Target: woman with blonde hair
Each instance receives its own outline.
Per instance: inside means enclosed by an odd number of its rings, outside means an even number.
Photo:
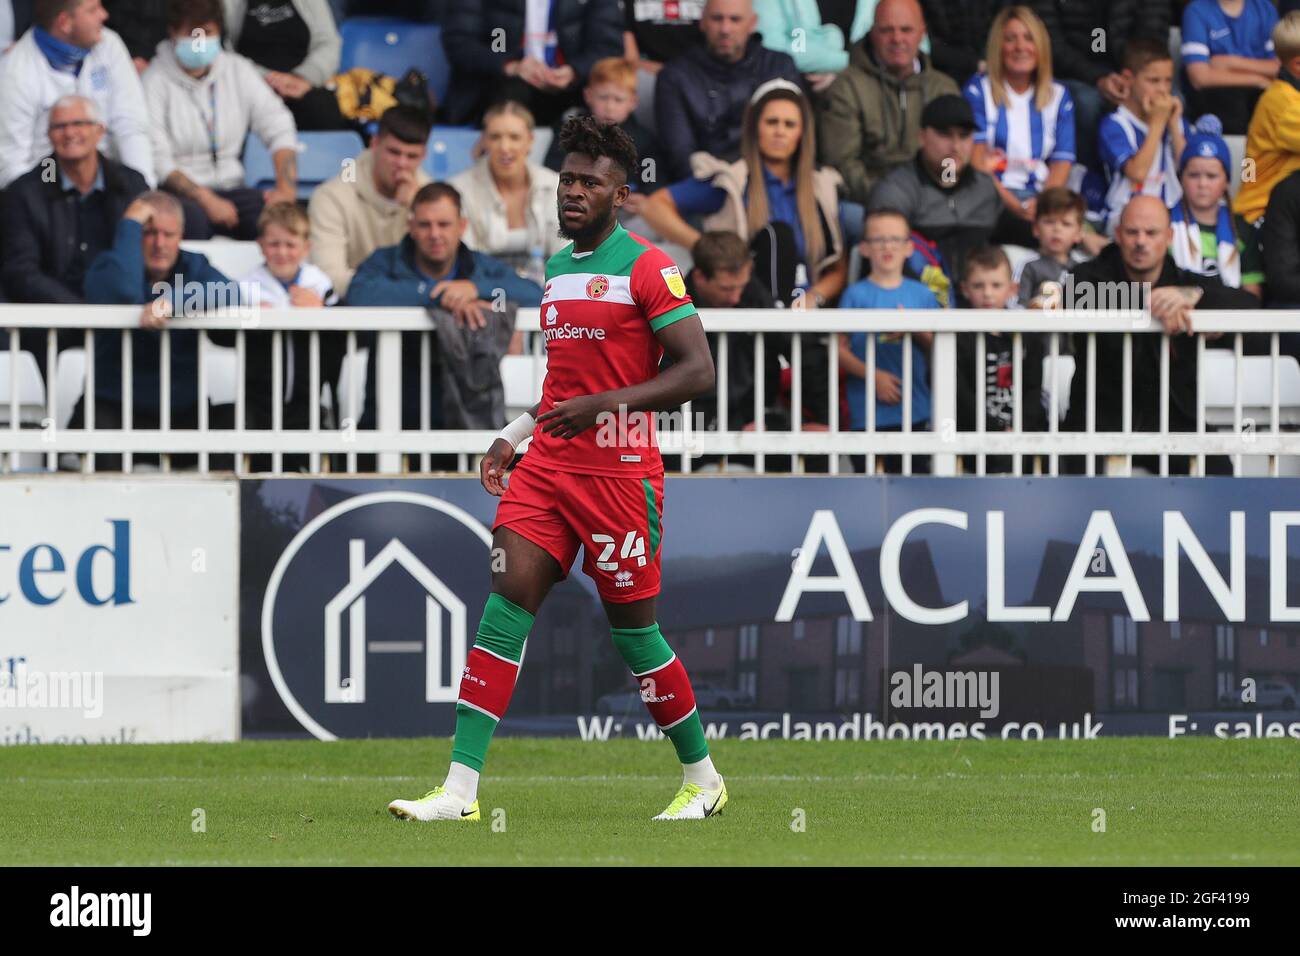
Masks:
[[[557,173],[529,160],[534,138],[534,119],[528,108],[516,101],[504,100],[485,111],[479,148],[482,154],[472,167],[448,180],[461,194],[463,213],[469,222],[463,240],[471,249],[494,256],[522,272],[531,274],[566,243],[558,236],[558,216],[556,207]],[[528,275],[540,284],[542,277]]]
[[[694,176],[653,193],[644,204],[643,217],[662,238],[691,249],[703,231],[728,230],[746,239],[755,255],[755,277],[764,282],[778,301],[807,308],[823,307],[836,299],[846,284],[848,265],[838,214],[839,173],[830,167],[817,168],[813,121],[809,101],[795,83],[775,79],[757,87],[742,117],[741,158],[731,163],[700,151],[690,157]],[[685,216],[702,216],[702,231],[687,223]]]
[[[976,122],[972,166],[993,175],[1005,208],[993,241],[1033,246],[1032,226],[1037,196],[1044,188],[1066,185],[1075,157],[1075,106],[1065,86],[1053,79],[1051,43],[1044,23],[1028,6],[1005,7],[995,18],[989,33],[986,57],[987,71],[973,77],[963,91],[973,110]]]

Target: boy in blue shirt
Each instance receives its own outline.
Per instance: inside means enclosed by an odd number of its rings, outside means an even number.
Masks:
[[[901,309],[937,309],[941,307],[933,292],[921,282],[904,277],[902,268],[913,251],[909,222],[900,211],[881,208],[868,213],[864,223],[864,236],[859,248],[871,267],[869,276],[849,286],[840,298],[840,308]],[[875,405],[874,426],[877,431],[901,431],[903,420],[903,338],[901,333],[876,333]],[[866,332],[840,335],[839,360],[848,380],[846,386],[852,429],[866,429]],[[933,339],[933,333],[913,331],[911,361],[911,429],[923,430],[930,420],[930,394],[926,353]],[[882,456],[886,472],[899,472],[899,455]],[[928,472],[928,459],[919,459],[913,471]]]
[[[1124,103],[1102,120],[1099,129],[1099,150],[1108,180],[1105,233],[1109,236],[1113,234],[1122,211],[1134,195],[1141,194],[1157,197],[1168,207],[1177,202],[1182,195],[1177,173],[1177,158],[1182,154],[1190,128],[1183,116],[1183,104],[1172,92],[1173,68],[1172,58],[1164,42],[1140,37],[1126,45],[1124,77],[1129,81],[1129,93]]]
[[[1206,113],[1213,113],[1222,120],[1225,134],[1244,135],[1260,94],[1279,74],[1279,60],[1275,54],[1271,33],[1279,18],[1277,10],[1271,0],[1191,0],[1183,12],[1181,55],[1185,72],[1184,88],[1188,118],[1193,122]]]

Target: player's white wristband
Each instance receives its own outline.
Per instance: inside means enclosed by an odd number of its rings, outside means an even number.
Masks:
[[[509,424],[500,432],[499,437],[509,443],[512,448],[517,448],[522,442],[533,434],[536,423],[535,417],[526,412]]]

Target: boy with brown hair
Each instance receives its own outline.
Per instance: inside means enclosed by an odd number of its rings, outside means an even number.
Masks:
[[[1016,408],[1014,372],[1015,368],[1015,339],[1013,334],[984,333],[984,361],[982,367],[976,368],[978,332],[958,334],[956,371],[958,431],[973,432],[977,427],[977,416],[983,415],[985,432],[1008,432],[1014,429]],[[1000,247],[986,246],[972,251],[965,259],[961,286],[964,298],[975,309],[1006,309],[1018,293],[1008,258]],[[1021,360],[1020,431],[1045,431],[1046,423],[1041,393],[1043,352],[1042,336],[1024,333],[1021,337]],[[1007,455],[987,456],[985,463],[986,473],[1004,473],[1013,471],[1012,457]],[[963,456],[963,466],[969,473],[976,469],[975,456]],[[1031,463],[1024,463],[1024,471],[1032,470]]]
[[[1140,193],[1160,198],[1167,208],[1182,196],[1177,174],[1177,160],[1182,154],[1190,129],[1183,116],[1183,104],[1172,92],[1174,67],[1169,50],[1163,41],[1138,38],[1129,41],[1125,51],[1123,75],[1129,82],[1127,99],[1115,111],[1102,119],[1099,129],[1099,151],[1109,182],[1106,198],[1105,234],[1112,235],[1120,214],[1132,196]]]
[[[1023,264],[1017,278],[1020,304],[1027,309],[1034,297],[1039,296],[1043,282],[1060,282],[1074,263],[1088,259],[1087,255],[1080,246],[1084,239],[1086,209],[1083,197],[1064,187],[1051,187],[1043,191],[1038,198],[1032,233],[1038,242],[1039,255]]]

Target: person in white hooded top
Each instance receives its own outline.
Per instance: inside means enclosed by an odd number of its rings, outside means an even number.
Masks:
[[[218,233],[240,239],[256,239],[258,218],[265,204],[296,201],[297,132],[290,112],[248,59],[222,48],[222,0],[171,0],[168,12],[169,38],[159,45],[157,54],[142,78],[152,126],[154,163],[161,186],[179,197],[185,209],[186,239],[206,239]],[[264,192],[244,186],[244,168],[240,158],[250,130],[272,153],[276,174],[276,187]]]
[[[103,26],[108,16],[99,0],[35,0],[33,24],[0,60],[0,187],[6,186],[53,152],[47,133],[49,111],[60,98],[76,94],[92,100],[106,127],[105,154],[142,174],[151,187],[155,182],[148,116],[140,80],[124,43],[116,33]]]

